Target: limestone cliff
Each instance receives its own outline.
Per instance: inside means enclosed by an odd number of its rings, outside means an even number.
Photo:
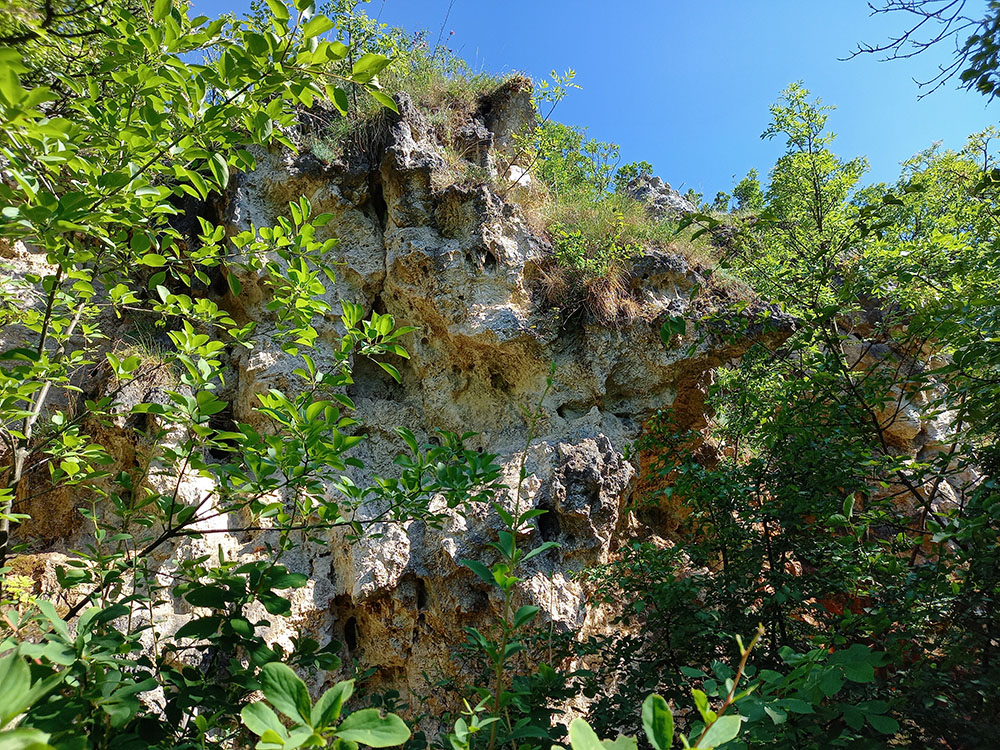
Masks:
[[[439,430],[478,433],[470,445],[499,455],[508,485],[514,486],[522,459],[529,474],[523,503],[549,511],[536,522],[533,534],[561,545],[531,561],[521,595],[556,626],[584,633],[604,628],[600,612],[585,609],[586,592],[572,574],[591,564],[604,562],[636,527],[625,509],[637,486],[639,463],[628,447],[654,412],[672,407],[681,426],[704,427],[704,389],[713,368],[736,357],[764,328],[740,340],[696,328],[692,291],[704,281],[684,256],[655,251],[635,261],[629,282],[642,314],[628,320],[608,322],[577,316],[567,320],[545,304],[534,284],[551,253],[546,239],[530,227],[519,207],[489,186],[440,185],[444,150],[423,115],[401,94],[398,115],[390,118],[375,158],[330,164],[309,153],[259,153],[257,169],[238,178],[214,206],[191,207],[226,225],[229,232],[273,223],[290,201],[306,195],[315,210],[336,216],[323,231],[340,239],[330,260],[338,277],[327,293],[334,310],[344,298],[418,328],[404,343],[412,358],[393,362],[403,375],[401,385],[363,357],[354,362],[354,383],[349,389],[365,436],[356,453],[372,471],[392,474],[391,458],[404,447],[393,428],[404,424],[426,443]],[[498,603],[460,559],[488,559],[497,518],[483,505],[450,514],[444,526],[376,524],[358,544],[339,533],[296,550],[285,564],[310,578],[307,587],[294,591],[292,617],[273,628],[267,637],[286,646],[299,634],[345,643],[345,662],[379,667],[375,685],[426,692],[425,677],[453,676],[456,667],[449,650],[463,640],[462,626],[484,623]],[[254,423],[256,396],[274,387],[294,393],[299,362],[265,340],[253,350],[230,349],[225,394],[233,409],[219,418]],[[43,586],[65,550],[85,542],[71,494],[35,488],[27,511],[35,517],[18,531],[38,556],[22,559]],[[464,149],[467,158],[496,173],[512,133],[532,116],[528,92],[510,86],[483,103],[459,134],[477,147]],[[230,559],[250,559],[261,552],[269,532],[227,532],[239,519],[206,521],[206,537],[157,550],[152,562],[166,583],[179,557],[214,554],[220,548]],[[240,320],[268,322],[267,291],[259,278],[244,274],[238,298],[222,284],[204,290]],[[104,441],[125,471],[151,450],[126,430],[123,419],[102,427]],[[122,413],[139,401],[155,400],[167,384],[155,370],[113,393]],[[173,632],[193,616],[190,606],[179,600],[161,604],[151,615],[159,632]],[[543,404],[541,435],[529,443],[520,407],[537,404],[554,363],[554,384]],[[320,367],[337,340],[337,317],[322,322],[315,358]],[[688,334],[664,346],[659,333],[664,316],[689,318]],[[44,265],[37,255],[22,247],[11,252],[15,277]],[[90,397],[110,390],[108,374],[95,367],[81,385]],[[206,478],[184,478],[178,497],[190,504],[204,495]],[[150,471],[144,480],[152,486],[174,480]],[[132,321],[116,323],[123,334]]]

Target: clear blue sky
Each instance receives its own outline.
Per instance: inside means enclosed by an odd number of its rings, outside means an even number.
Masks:
[[[872,166],[868,180],[894,180],[901,161],[941,139],[948,147],[960,147],[968,134],[995,123],[1000,105],[951,85],[918,101],[919,90],[912,79],[929,77],[953,49],[944,44],[913,60],[881,63],[873,55],[842,62],[858,41],[880,41],[901,27],[904,17],[870,17],[865,0],[638,0],[616,3],[605,0],[371,0],[366,10],[384,22],[411,30],[430,29],[433,40],[444,23],[444,39],[474,67],[494,72],[522,71],[536,78],[574,67],[581,89],[560,104],[553,118],[588,128],[590,136],[620,144],[624,162],[645,159],[674,187],[692,187],[710,198],[719,190],[726,190],[752,166],[765,175],[784,145],[759,139],[768,122],[768,107],[787,83],[801,79],[813,93],[838,108],[831,118],[832,129],[839,134],[834,149],[843,156],[867,155]],[[210,15],[228,11],[245,12],[247,0],[194,0],[194,11]],[[972,11],[986,0],[971,0]]]

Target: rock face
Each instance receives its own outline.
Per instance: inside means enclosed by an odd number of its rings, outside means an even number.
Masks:
[[[626,189],[628,194],[642,203],[646,204],[649,211],[659,218],[674,218],[699,211],[697,207],[657,176],[640,175],[629,182]]]
[[[658,252],[637,261],[631,278],[644,309],[640,319],[617,326],[579,320],[567,324],[539,303],[531,282],[549,250],[546,241],[531,231],[518,209],[486,186],[434,188],[432,176],[445,165],[441,148],[424,116],[402,95],[379,164],[325,164],[310,154],[259,153],[257,170],[233,180],[221,219],[233,234],[251,225],[267,226],[286,213],[288,201],[307,196],[315,213],[330,212],[337,217],[317,234],[340,238],[329,261],[338,275],[326,298],[336,312],[344,298],[419,329],[402,341],[412,358],[392,360],[404,377],[399,385],[372,362],[357,357],[349,392],[368,437],[355,453],[372,471],[393,475],[392,457],[405,448],[393,428],[406,425],[425,443],[439,430],[478,433],[470,445],[499,455],[508,487],[516,485],[522,461],[528,475],[519,501],[509,491],[501,502],[549,511],[534,522],[532,538],[561,544],[529,562],[520,596],[523,603],[535,603],[556,629],[598,627],[586,622],[585,591],[571,575],[587,565],[606,562],[617,546],[624,520],[623,508],[637,485],[637,468],[624,454],[651,413],[677,404],[695,425],[702,419],[705,382],[711,369],[739,355],[745,346],[710,336],[663,345],[659,335],[661,318],[688,314],[698,274],[682,257]],[[491,562],[489,547],[500,524],[494,512],[479,504],[463,514],[451,512],[441,529],[418,523],[374,526],[374,535],[351,545],[344,534],[332,533],[325,544],[306,544],[283,561],[292,571],[307,574],[310,584],[294,592],[292,617],[272,627],[268,639],[286,646],[303,633],[325,643],[334,637],[345,644],[345,663],[379,667],[376,685],[426,693],[427,681],[457,674],[449,649],[464,641],[463,626],[485,624],[501,603],[460,561],[465,557]],[[232,418],[255,424],[257,396],[275,387],[294,394],[300,362],[263,341],[256,349],[233,351],[222,397],[232,402]],[[479,166],[493,163],[488,150],[502,147],[525,118],[525,91],[513,86],[505,98],[496,94],[460,132]],[[167,584],[179,558],[224,552],[230,559],[253,559],[268,539],[266,532],[228,532],[240,522],[224,517],[211,522],[213,535],[172,548],[162,548],[151,562]],[[239,298],[223,291],[214,296],[238,319],[266,322],[273,317],[262,278],[243,275]],[[695,208],[656,178],[635,187],[655,210],[691,211]],[[184,601],[160,606],[153,616],[160,631],[173,632],[193,616]],[[538,405],[552,362],[555,366],[554,384],[542,404],[538,436],[530,442],[519,407]],[[338,316],[320,322],[315,358],[320,367],[338,344]],[[135,402],[154,399],[168,385],[153,379],[116,395],[123,413]],[[144,448],[110,433],[104,437],[124,467]],[[184,480],[178,498],[194,505],[207,491],[205,476]],[[76,529],[39,539],[49,551],[79,544]],[[146,481],[153,487],[174,480],[153,467]],[[315,689],[335,677],[321,674]]]
[[[369,435],[358,456],[378,471],[402,446],[391,428],[406,424],[424,441],[437,429],[478,432],[471,445],[500,455],[509,485],[514,486],[522,458],[528,471],[521,511],[533,506],[549,511],[535,527],[536,539],[558,541],[561,546],[532,561],[522,595],[558,627],[578,629],[585,623],[584,592],[569,576],[586,565],[606,561],[615,547],[623,507],[636,485],[636,468],[622,454],[646,417],[697,387],[701,374],[740,352],[721,341],[702,341],[692,355],[683,341],[670,350],[659,341],[659,316],[685,314],[698,275],[683,258],[658,252],[637,262],[633,279],[646,301],[643,321],[617,327],[584,322],[563,328],[554,313],[539,308],[531,284],[534,267],[547,256],[546,242],[532,233],[516,206],[501,200],[489,187],[433,189],[431,177],[444,163],[427,122],[404,95],[382,162],[370,171],[323,165],[308,156],[261,154],[259,168],[239,181],[229,201],[233,230],[271,223],[299,194],[309,197],[315,211],[336,214],[328,229],[340,238],[334,258],[339,277],[328,301],[346,298],[420,329],[404,342],[412,358],[393,362],[404,375],[399,386],[369,361],[356,360],[351,395]],[[321,572],[320,560],[303,553],[303,570],[315,579],[310,618],[347,643],[363,665],[379,665],[385,682],[418,689],[424,672],[453,672],[444,645],[462,641],[461,625],[482,623],[499,603],[459,561],[485,558],[498,520],[482,507],[437,530],[417,524],[383,529],[384,537],[351,545],[336,539]],[[260,348],[235,361],[235,418],[249,420],[256,395],[271,387],[294,387],[289,374],[296,362]],[[520,118],[518,103],[493,102],[488,114],[462,128],[460,136],[484,148],[509,136],[504,113]],[[554,385],[543,405],[541,435],[524,451],[527,429],[518,407],[536,405],[554,361]],[[249,319],[266,320],[265,298],[250,298],[240,313]],[[477,148],[468,150],[479,164],[490,163]],[[256,278],[241,278],[244,290],[256,288]],[[332,320],[324,334],[335,338]]]

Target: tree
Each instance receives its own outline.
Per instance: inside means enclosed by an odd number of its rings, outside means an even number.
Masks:
[[[758,213],[764,208],[764,194],[760,184],[759,175],[756,169],[751,169],[744,178],[739,181],[733,190],[733,197],[736,202],[736,209],[741,212]]]
[[[620,167],[615,174],[614,183],[616,192],[623,192],[633,180],[643,177],[650,177],[653,173],[653,167],[649,162],[645,161],[627,163]]]
[[[756,346],[716,373],[709,394],[710,427],[705,434],[677,430],[667,411],[652,425],[642,448],[655,458],[664,487],[640,505],[640,511],[674,522],[673,548],[636,544],[599,578],[610,599],[633,606],[622,615],[638,634],[601,652],[605,673],[591,686],[600,695],[594,714],[621,724],[638,698],[631,686],[654,687],[676,700],[684,689],[675,672],[720,656],[719,636],[765,622],[760,665],[792,670],[778,695],[805,703],[786,703],[772,723],[747,706],[746,740],[812,748],[848,743],[880,745],[879,735],[902,733],[914,742],[973,748],[988,744],[989,689],[996,681],[994,600],[1000,587],[997,563],[996,419],[985,415],[997,394],[996,300],[1000,291],[996,229],[996,191],[988,133],[974,138],[962,154],[931,150],[907,163],[897,185],[858,188],[863,160],[845,161],[831,151],[833,136],[826,128],[829,110],[795,84],[782,94],[765,137],[784,137],[788,148],[773,168],[761,211],[732,221],[734,238],[722,266],[751,285],[763,299],[793,314],[796,323],[779,347]],[[709,330],[744,330],[731,313],[722,313]],[[822,657],[861,660],[842,674]],[[928,705],[962,707],[943,717]],[[720,220],[705,215],[695,219],[710,228]],[[710,685],[730,675],[716,668]]]
[[[908,59],[922,54],[946,41],[954,41],[954,52],[951,62],[938,65],[938,74],[917,84],[926,91],[920,96],[925,96],[949,82],[957,75],[964,88],[978,91],[993,100],[999,82],[997,74],[1000,63],[1000,3],[990,0],[984,13],[967,10],[968,0],[881,0],[878,5],[869,3],[873,15],[882,14],[912,15],[915,19],[899,34],[882,43],[859,43],[851,57],[863,54],[884,54],[886,60]]]

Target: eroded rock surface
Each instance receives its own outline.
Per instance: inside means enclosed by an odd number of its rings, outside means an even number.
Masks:
[[[654,215],[660,218],[674,218],[698,211],[698,207],[691,202],[657,176],[640,175],[629,182],[626,189],[629,195],[647,206],[648,210]]]
[[[532,231],[517,207],[486,186],[434,188],[434,176],[444,165],[441,147],[422,114],[403,95],[379,164],[326,164],[310,154],[259,153],[257,170],[234,180],[221,217],[230,232],[273,224],[291,201],[306,195],[315,211],[336,216],[317,236],[340,238],[329,260],[338,276],[325,295],[334,312],[321,322],[314,359],[321,368],[338,346],[339,301],[344,298],[418,328],[403,341],[412,358],[392,361],[404,377],[399,385],[372,362],[357,357],[349,392],[368,437],[355,452],[371,471],[393,475],[392,457],[405,447],[392,428],[406,425],[425,443],[439,430],[478,432],[470,446],[498,454],[508,486],[515,487],[522,461],[528,474],[520,498],[509,492],[499,500],[512,509],[545,508],[525,544],[556,540],[560,545],[529,561],[520,595],[557,628],[601,627],[586,621],[585,592],[573,574],[587,565],[607,561],[619,542],[626,504],[637,485],[637,466],[624,455],[652,413],[677,404],[693,426],[703,422],[705,383],[710,369],[738,356],[750,342],[716,336],[680,337],[666,347],[658,334],[663,317],[691,315],[691,289],[702,280],[684,258],[659,251],[637,261],[631,277],[644,314],[619,326],[579,319],[567,323],[539,303],[531,279],[548,252],[547,241]],[[463,625],[483,625],[500,607],[500,599],[460,563],[465,557],[490,562],[499,519],[483,504],[461,513],[449,510],[440,529],[420,523],[375,525],[372,536],[352,545],[343,532],[331,533],[325,544],[305,544],[282,561],[293,571],[306,574],[310,584],[292,593],[292,617],[275,619],[267,638],[286,647],[303,633],[325,643],[334,638],[345,643],[345,663],[381,667],[375,685],[426,692],[425,674],[435,679],[456,674],[449,650],[464,640]],[[255,410],[258,395],[276,387],[292,395],[302,385],[292,371],[301,364],[264,339],[254,350],[232,349],[223,397],[232,402],[232,418],[267,430]],[[166,586],[179,558],[224,553],[229,559],[254,560],[272,538],[269,531],[236,531],[243,519],[222,517],[205,522],[206,537],[157,550],[150,559]],[[478,165],[494,165],[493,150],[508,148],[531,100],[522,87],[513,86],[503,95],[494,95],[460,133]],[[221,290],[214,295],[237,319],[267,323],[272,317],[263,278],[243,273],[239,298]],[[101,435],[124,471],[140,463],[153,447],[134,440],[120,419]],[[115,396],[122,414],[139,401],[155,400],[167,385],[151,374]],[[159,606],[151,618],[159,632],[174,632],[196,613],[181,600]],[[210,476],[187,476],[176,494],[185,504],[197,504],[212,491]],[[536,408],[554,363],[554,383],[542,404],[538,436],[530,442],[520,407]],[[652,181],[651,204],[695,210],[660,181]],[[47,548],[73,547],[81,542],[77,527],[40,539]],[[153,490],[176,480],[154,465],[142,480]],[[317,690],[337,675],[321,675],[313,687]]]

